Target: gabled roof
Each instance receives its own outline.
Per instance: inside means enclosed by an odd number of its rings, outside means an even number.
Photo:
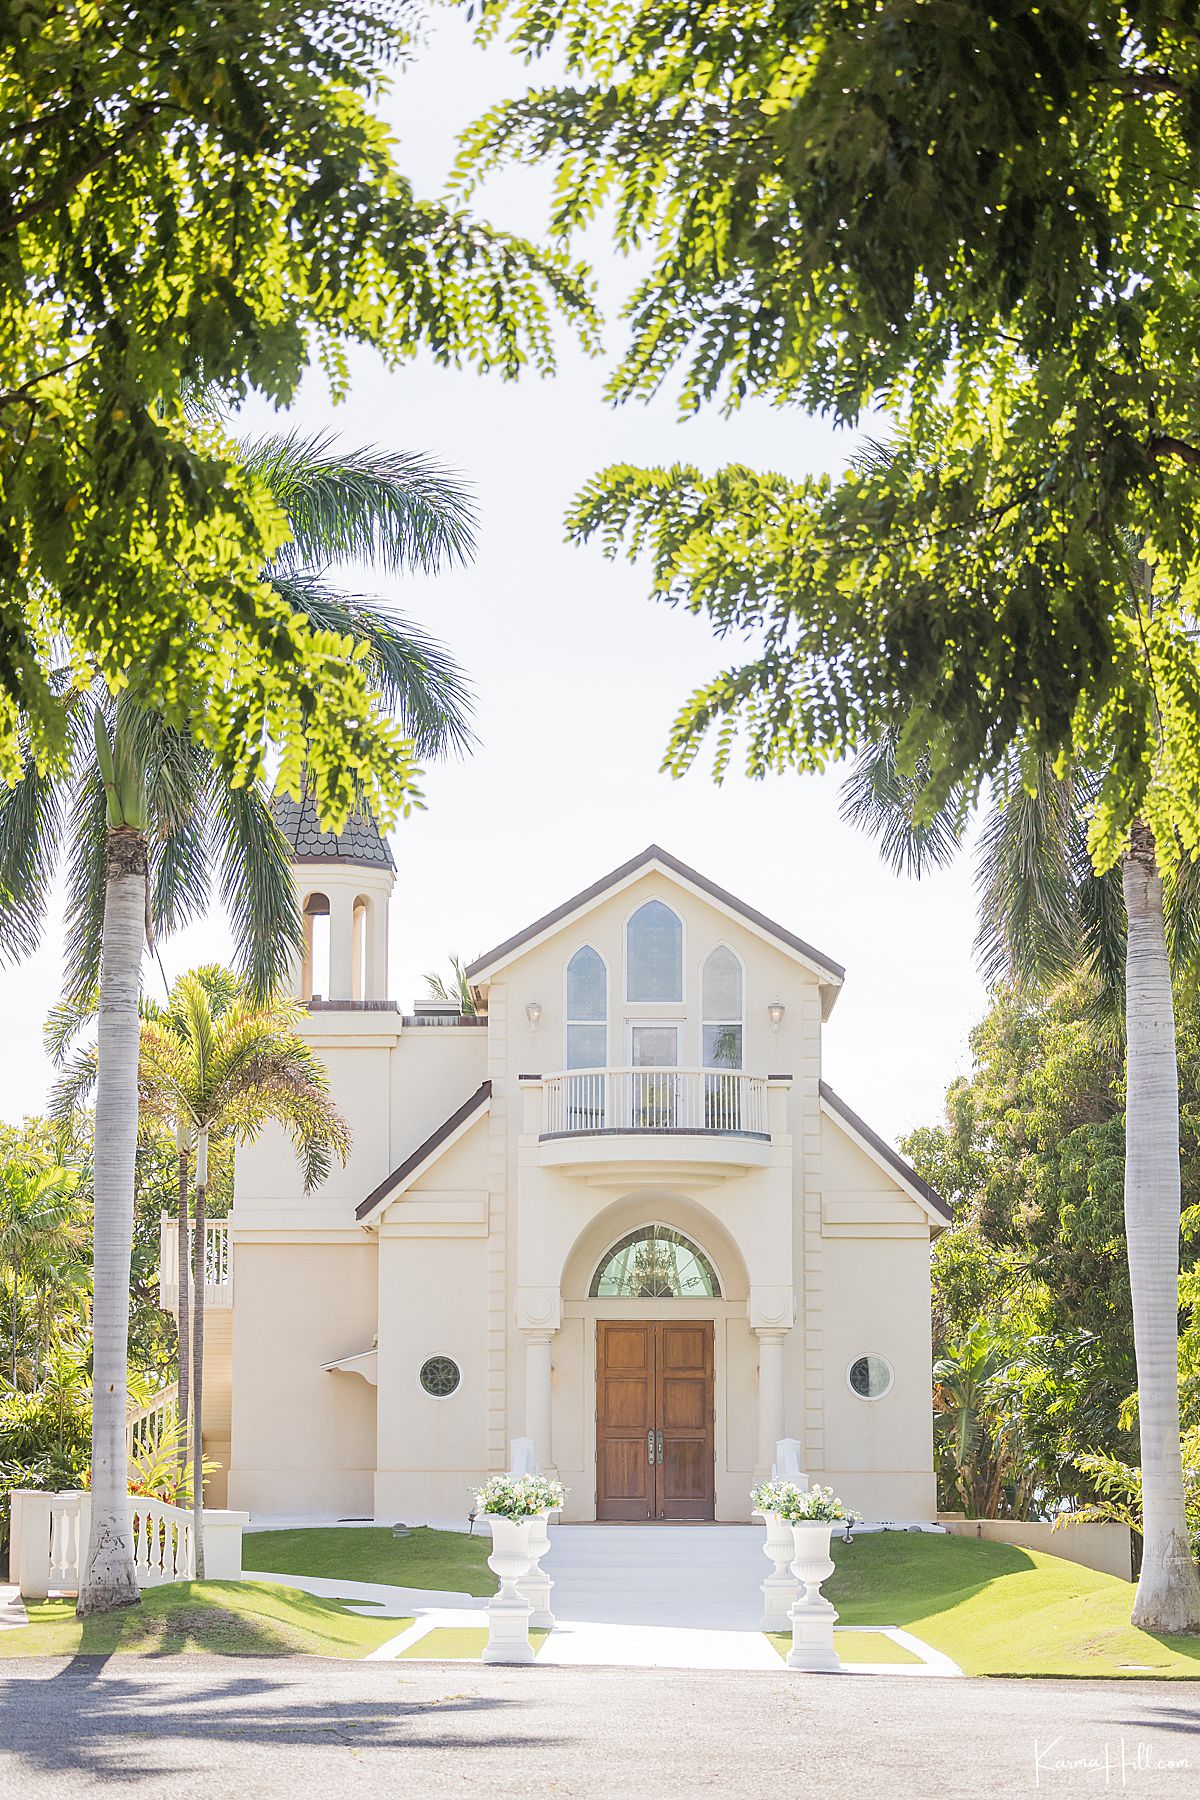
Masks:
[[[827,993],[826,1014],[846,974],[843,967],[767,916],[709,880],[654,843],[645,850],[470,964],[464,972],[472,982],[485,982],[516,955],[556,931],[601,898],[628,885],[648,871],[662,871],[752,929],[760,936],[782,946],[817,975]]]
[[[953,1215],[950,1206],[892,1147],[868,1126],[825,1081],[820,1080],[820,1099],[870,1158],[894,1175],[908,1194],[927,1211],[932,1210],[941,1222],[952,1223]]]
[[[321,830],[314,799],[307,793],[301,803],[279,795],[271,801],[272,817],[287,843],[292,863],[339,862],[361,866],[395,868],[393,857],[373,818],[366,814],[352,813],[341,833]]]
[[[366,1197],[356,1208],[356,1218],[360,1224],[368,1224],[373,1216],[406,1191],[433,1162],[465,1133],[474,1122],[490,1109],[491,1081],[486,1079],[476,1091]]]

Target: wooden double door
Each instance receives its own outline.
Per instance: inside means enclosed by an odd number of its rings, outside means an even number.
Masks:
[[[715,1513],[713,1321],[629,1321],[597,1322],[597,1519],[602,1521],[713,1520]]]

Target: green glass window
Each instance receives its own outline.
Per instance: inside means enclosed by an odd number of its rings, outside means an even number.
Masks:
[[[715,1270],[703,1252],[686,1236],[665,1226],[640,1227],[620,1240],[606,1255],[591,1283],[591,1297],[640,1299],[651,1298],[720,1298],[720,1289]]]

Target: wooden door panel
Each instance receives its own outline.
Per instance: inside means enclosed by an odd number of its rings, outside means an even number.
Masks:
[[[610,1501],[618,1503],[638,1503],[644,1512],[647,1506],[648,1466],[646,1442],[644,1438],[639,1441],[609,1441],[604,1447],[604,1459],[602,1473],[602,1488]]]
[[[600,1322],[597,1326],[597,1519],[644,1521],[653,1517],[655,1467],[648,1454],[648,1436],[654,1429],[655,1387],[655,1342],[653,1322]]]
[[[657,1428],[662,1432],[662,1457],[656,1464],[655,1515],[662,1519],[712,1519],[715,1515],[714,1423],[714,1328],[712,1322],[662,1322],[656,1328],[656,1382]]]
[[[653,1357],[651,1345],[652,1325],[640,1322],[635,1324],[618,1324],[604,1323],[600,1328],[604,1344],[604,1368],[606,1373],[613,1374],[624,1370],[653,1373]]]
[[[709,1467],[706,1461],[707,1442],[703,1437],[691,1439],[664,1439],[664,1464],[659,1472],[660,1510],[667,1517],[709,1517],[712,1513],[706,1510],[709,1498]]]
[[[659,1415],[662,1428],[670,1430],[678,1429],[705,1430],[712,1408],[711,1396],[707,1381],[701,1378],[667,1376],[660,1383]]]
[[[661,1349],[660,1366],[664,1373],[681,1372],[705,1374],[708,1367],[707,1347],[711,1339],[711,1328],[703,1324],[679,1324],[664,1321],[659,1327]]]

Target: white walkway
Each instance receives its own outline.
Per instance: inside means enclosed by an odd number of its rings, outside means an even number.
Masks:
[[[29,1620],[17,1585],[10,1583],[0,1583],[0,1630],[16,1628],[26,1625]]]
[[[781,1658],[760,1631],[761,1583],[772,1567],[762,1553],[762,1527],[730,1526],[622,1526],[570,1525],[551,1528],[551,1551],[542,1564],[555,1583],[550,1601],[558,1624],[539,1650],[538,1663],[614,1666],[780,1671]],[[361,1604],[355,1609],[378,1616],[413,1616],[413,1624],[370,1654],[369,1660],[390,1660],[416,1645],[429,1632],[445,1625],[487,1627],[482,1600],[463,1594],[344,1581],[247,1572],[247,1579],[273,1581]],[[887,1634],[925,1660],[921,1665],[856,1665],[848,1672],[919,1676],[960,1674],[955,1665],[907,1633],[891,1630]]]

